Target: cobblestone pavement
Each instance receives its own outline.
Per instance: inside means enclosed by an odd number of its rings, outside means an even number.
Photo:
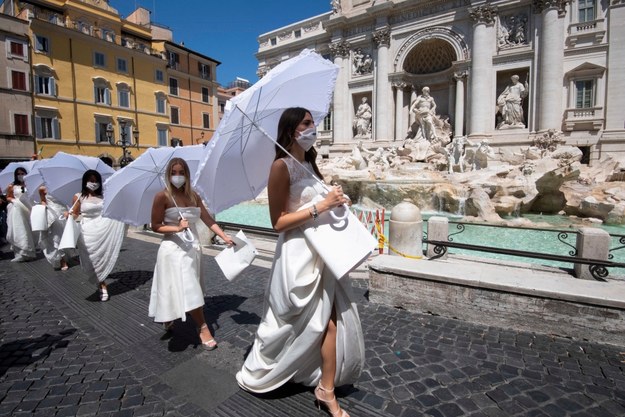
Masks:
[[[66,272],[54,271],[43,258],[28,263],[12,264],[6,246],[0,258],[0,416],[317,416],[312,391],[294,384],[269,395],[255,396],[238,389],[233,374],[239,369],[250,346],[262,312],[262,299],[272,252],[261,253],[258,262],[232,283],[224,280],[208,248],[202,266],[206,284],[206,316],[220,347],[211,353],[201,350],[191,321],[177,322],[172,337],[166,337],[161,328],[147,317],[150,284],[158,241],[151,235],[132,230],[124,244],[120,258],[109,280],[110,302],[99,303],[94,284],[87,283],[78,265]],[[366,346],[366,369],[354,386],[336,389],[342,405],[354,416],[625,416],[625,348],[472,324],[463,321],[410,312],[368,302],[366,274],[359,273],[353,281],[354,294],[359,305]]]

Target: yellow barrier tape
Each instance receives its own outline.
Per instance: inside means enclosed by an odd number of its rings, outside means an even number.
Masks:
[[[376,220],[375,223],[376,229],[378,236],[379,242],[386,246],[393,252],[403,257],[416,260],[423,259],[423,256],[417,256],[405,254],[391,246],[389,241],[388,240],[384,235],[381,230],[380,222]]]

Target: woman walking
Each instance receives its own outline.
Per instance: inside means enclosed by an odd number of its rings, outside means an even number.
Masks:
[[[14,254],[13,262],[22,262],[34,260],[36,256],[35,250],[35,242],[31,228],[30,221],[30,210],[32,205],[27,196],[24,180],[24,176],[28,173],[24,167],[17,167],[14,172],[14,181],[8,186],[6,195],[8,203],[7,210],[7,235],[6,239],[10,244]]]

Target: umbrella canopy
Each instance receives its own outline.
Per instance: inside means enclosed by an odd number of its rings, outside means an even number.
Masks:
[[[339,68],[313,51],[304,50],[299,55],[280,64],[267,73],[263,78],[241,94],[228,101],[226,111],[212,139],[208,144],[205,156],[201,162],[193,184],[208,205],[209,210],[215,214],[243,201],[254,199],[267,185],[270,168],[275,156],[275,140],[279,119],[286,108],[299,106],[309,109],[317,126],[328,112]]]
[[[36,161],[28,161],[12,162],[7,165],[0,173],[0,188],[4,194],[8,186],[8,185],[14,182],[14,171],[19,167],[24,168],[27,172],[27,174],[30,173],[34,165],[41,161],[34,160]]]
[[[103,181],[115,172],[111,167],[98,158],[80,155],[69,154],[62,152],[58,152],[54,157],[49,159],[39,170],[48,192],[60,202],[69,206],[72,204],[73,197],[76,193],[81,192],[82,184],[82,178],[85,172],[90,169],[98,171],[101,175]]]
[[[39,188],[44,185],[44,181],[39,169],[47,163],[50,159],[44,159],[38,161],[32,168],[24,178],[28,196],[34,201],[39,201]]]
[[[195,146],[150,148],[135,160],[108,178],[104,185],[104,199],[103,216],[119,220],[125,223],[138,226],[151,222],[151,211],[154,198],[157,193],[165,188],[164,178],[165,170],[169,161],[176,156],[185,160],[189,166],[191,179],[195,174],[199,162],[206,150],[205,145],[193,145]]]

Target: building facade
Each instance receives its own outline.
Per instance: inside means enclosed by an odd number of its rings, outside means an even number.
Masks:
[[[313,48],[340,67],[331,116],[321,128],[320,137],[330,138],[334,147],[349,147],[359,140],[382,142],[403,141],[415,121],[411,106],[426,86],[436,104],[436,113],[444,123],[448,123],[454,137],[466,136],[471,140],[489,139],[492,146],[514,148],[526,147],[550,130],[561,131],[566,143],[581,149],[587,162],[599,159],[609,153],[625,153],[625,96],[622,92],[625,81],[625,2],[621,0],[542,0],[500,1],[343,0],[332,2],[332,11],[259,35],[258,75],[262,76],[281,61],[298,54],[304,48]],[[368,132],[356,131],[356,115],[362,102],[369,102],[372,118]]]
[[[28,33],[32,47],[32,72],[34,111],[34,129],[37,149],[42,149],[41,157],[50,157],[61,151],[99,157],[113,165],[133,159],[149,147],[170,145],[173,138],[181,138],[180,144],[192,142],[191,138],[205,130],[210,139],[217,116],[215,72],[218,62],[173,43],[171,30],[151,22],[149,10],[139,8],[125,19],[104,0],[43,0],[21,1],[14,0],[3,4],[3,13],[11,13],[28,22]],[[170,57],[173,51],[184,57],[184,65],[172,67]],[[181,82],[178,94],[171,94],[171,81],[174,76]],[[199,62],[207,69],[201,74]],[[209,115],[204,121],[203,114]]]
[[[13,160],[29,160],[35,151],[35,146],[33,134],[33,104],[31,92],[32,88],[30,68],[31,54],[28,32],[28,24],[22,20],[9,16],[0,14],[0,68],[4,69],[0,73],[0,103],[7,103],[0,107],[0,156],[0,169]]]

